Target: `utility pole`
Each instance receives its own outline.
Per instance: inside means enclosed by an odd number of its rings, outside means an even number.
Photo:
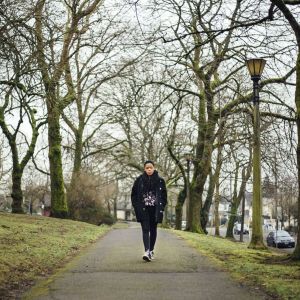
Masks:
[[[278,186],[277,169],[277,156],[275,151],[274,158],[275,158],[274,165],[274,169],[275,185],[275,194],[274,192],[275,200],[275,212],[276,222],[276,226],[275,228],[277,232],[278,228],[278,196],[277,192]]]
[[[187,154],[186,156],[187,166],[187,189],[186,206],[186,229],[189,230],[190,228],[189,219],[190,201],[190,162],[191,158],[190,155]]]
[[[245,192],[244,190],[242,201],[242,209],[241,224],[240,240],[240,242],[243,242],[243,237],[244,227],[244,223],[245,207]]]

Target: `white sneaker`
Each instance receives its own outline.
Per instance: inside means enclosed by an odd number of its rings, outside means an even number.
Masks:
[[[143,258],[143,260],[150,262],[151,260],[151,258],[149,250],[148,250],[144,253]]]
[[[150,259],[152,260],[156,259],[154,257],[154,251],[150,251]]]

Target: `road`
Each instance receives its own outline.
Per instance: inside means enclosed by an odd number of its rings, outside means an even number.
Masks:
[[[169,231],[159,229],[155,261],[147,262],[142,260],[143,249],[140,225],[134,224],[129,228],[112,230],[83,253],[72,261],[69,265],[56,275],[36,285],[23,299],[53,300],[51,299],[62,300],[68,299],[77,300],[98,300],[128,300],[136,299],[151,300],[155,299],[164,300],[200,300],[231,299],[255,300],[270,299],[258,289],[242,286],[236,282],[225,272],[212,265],[208,258],[199,254],[196,250],[192,248],[182,239]]]
[[[285,253],[292,253],[294,250],[294,248],[279,248],[275,250],[278,251]],[[224,226],[220,226],[220,235],[223,237],[227,236],[226,235],[226,233],[227,227]],[[251,229],[249,234],[243,236],[243,240],[245,243],[249,243],[250,241],[251,233]],[[207,230],[209,235],[214,235],[215,232],[215,228],[213,227],[208,227]],[[266,239],[266,237],[268,233],[268,231],[263,231],[264,237],[264,242]],[[235,238],[238,242],[240,239],[240,235],[234,235]],[[274,250],[276,248],[272,247],[269,247],[269,248]]]

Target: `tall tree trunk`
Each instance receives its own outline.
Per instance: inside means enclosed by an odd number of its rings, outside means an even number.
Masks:
[[[24,213],[23,206],[22,208],[23,200],[23,195],[21,186],[22,180],[22,173],[23,173],[18,163],[14,162],[13,164],[12,177],[12,191],[11,195],[13,200],[12,203],[12,213],[17,213],[21,214]],[[17,158],[13,158],[14,161]]]
[[[209,217],[209,213],[213,199],[214,192],[215,188],[215,174],[212,174],[212,172],[210,172],[209,179],[209,185],[207,194],[206,199],[204,203],[203,207],[201,211],[201,217],[200,215],[201,221],[201,225],[203,230],[206,234],[208,233],[206,229]]]
[[[185,201],[186,197],[186,188],[185,188],[179,192],[175,209],[176,220],[175,221],[175,229],[180,230],[182,229],[182,211],[183,205]]]
[[[219,192],[220,186],[220,181],[218,176],[216,179],[216,189],[214,203],[214,216],[215,234],[216,236],[220,236],[220,229],[219,231],[220,223],[219,211],[220,195],[220,190]]]
[[[191,184],[190,195],[189,216],[189,223],[188,221],[189,227],[189,231],[200,233],[204,233],[200,223],[201,203],[202,205],[202,194],[203,192],[201,190],[199,191],[198,187]]]
[[[188,222],[189,226],[188,230],[193,232],[204,233],[203,229],[200,222],[200,216],[202,208],[202,200],[204,189],[205,184],[211,168],[211,158],[213,146],[213,139],[215,126],[215,122],[212,125],[211,123],[207,124],[208,130],[207,129],[206,139],[199,144],[194,164],[194,174],[192,182],[190,186],[190,197],[189,214],[189,218]]]
[[[237,217],[237,211],[238,207],[240,204],[240,202],[238,198],[235,198],[233,202],[231,207],[229,220],[228,223],[226,234],[226,238],[234,238],[233,231],[235,221],[236,223]]]
[[[76,178],[77,180],[79,173],[80,175],[82,161],[83,141],[83,129],[80,125],[81,125],[81,121],[79,124],[79,125],[80,127],[76,130],[75,137],[75,145],[74,158],[72,174],[71,181],[71,185],[70,183],[71,188],[75,186],[76,186]]]
[[[293,259],[300,260],[300,24],[292,13],[286,5],[284,1],[278,0],[272,0],[270,1],[280,9],[284,16],[288,21],[290,25],[294,32],[295,36],[297,42],[298,50],[296,65],[296,86],[295,95],[296,113],[297,135],[298,139],[297,143],[297,157],[298,179],[298,225],[297,244],[293,253],[292,256]]]
[[[75,136],[75,146],[73,166],[70,185],[68,187],[67,192],[67,196],[68,210],[70,218],[76,218],[74,215],[75,211],[74,209],[74,205],[72,202],[76,193],[76,188],[80,179],[82,161],[83,141],[84,118],[80,112],[79,117],[79,121],[78,128],[71,123],[65,116],[62,112],[62,116],[65,121],[69,125],[73,132]],[[117,219],[116,216],[116,211],[115,214],[115,219]]]
[[[34,110],[28,108],[28,112],[31,117],[30,121],[32,129],[32,134],[31,141],[26,152],[25,156],[21,160],[19,157],[16,140],[16,136],[17,132],[11,134],[5,122],[4,113],[4,107],[0,107],[0,126],[9,143],[12,155],[13,166],[12,171],[12,191],[11,195],[12,199],[12,213],[24,213],[22,205],[23,204],[22,181],[23,172],[25,167],[32,156],[35,148],[38,135],[38,130],[41,125],[45,123],[45,122],[40,123],[37,127],[36,121],[34,115]],[[19,124],[23,121],[20,119]]]
[[[240,200],[239,202],[237,197],[236,199],[233,199],[233,203],[231,207],[229,220],[228,223],[226,234],[226,238],[233,239],[234,239],[233,231],[234,225],[237,219],[237,213],[238,207],[240,203]]]
[[[237,218],[237,214],[238,208],[240,204],[241,198],[240,199],[237,195],[237,182],[239,174],[239,162],[236,162],[236,166],[234,182],[234,187],[233,196],[230,214],[229,220],[226,233],[226,238],[234,238],[233,233],[233,228]]]
[[[226,238],[230,238],[234,239],[233,231],[234,223],[236,222],[237,218],[237,214],[238,208],[240,204],[241,198],[237,197],[237,182],[239,170],[239,164],[237,164],[237,166],[235,176],[235,180],[233,197],[232,202],[228,224],[226,234]]]
[[[297,134],[298,138],[297,151],[297,158],[298,178],[298,216],[297,221],[298,219],[297,234],[297,243],[294,251],[292,255],[292,259],[300,260],[300,44],[297,58],[296,79],[296,85],[295,100],[297,112],[296,119],[297,117]]]
[[[102,4],[101,0],[85,1],[80,5],[73,5],[71,10],[68,6],[66,12],[68,15],[67,22],[64,29],[59,29],[64,40],[59,44],[60,52],[55,42],[51,43],[46,39],[50,36],[44,34],[44,28],[50,24],[44,24],[47,20],[46,13],[46,0],[40,0],[36,2],[34,14],[35,18],[35,33],[37,47],[36,56],[38,65],[41,73],[46,95],[45,99],[46,101],[48,113],[48,130],[49,156],[51,187],[51,215],[55,217],[66,217],[68,213],[68,209],[64,187],[62,163],[60,127],[59,119],[64,109],[75,100],[76,94],[71,74],[70,49],[74,44],[74,40],[79,38],[78,25],[86,18],[93,14],[97,7]],[[63,75],[67,92],[63,97],[60,93],[60,90],[65,90],[60,86]],[[48,60],[52,58],[48,54],[49,46],[56,59],[58,58],[58,62]]]
[[[169,228],[170,221],[169,223],[168,216],[169,207],[168,203],[165,207],[163,220],[162,222],[162,226],[167,228],[168,226]]]
[[[10,149],[11,149],[13,165],[12,174],[12,190],[11,194],[12,200],[12,212],[15,213],[24,213],[22,205],[23,201],[23,196],[21,188],[22,169],[20,168],[18,152],[16,144],[16,138],[15,134],[11,134],[9,130],[5,121],[4,112],[5,107],[0,107],[0,126],[9,143]]]
[[[209,186],[207,194],[207,197],[202,209],[201,214],[201,224],[203,229],[205,233],[207,233],[206,226],[207,226],[208,218],[209,213],[213,199],[213,195],[215,190],[216,184],[217,181],[218,183],[218,194],[219,192],[219,178],[222,165],[222,153],[223,147],[221,143],[223,138],[224,138],[224,123],[220,117],[219,123],[218,142],[216,167],[215,172],[213,175],[211,171],[209,177],[210,179]]]
[[[235,176],[235,180],[234,195],[233,202],[231,207],[230,216],[227,228],[226,237],[229,238],[234,238],[233,234],[233,230],[234,224],[237,218],[237,211],[240,204],[244,196],[246,188],[247,183],[251,175],[252,159],[252,152],[250,149],[250,155],[248,165],[247,167],[243,168],[242,173],[242,182],[237,196],[237,184],[238,172],[236,172]],[[238,170],[238,165],[237,168]]]
[[[69,186],[67,190],[67,196],[68,210],[70,218],[74,218],[74,211],[72,203],[77,184],[80,179],[81,167],[82,162],[83,138],[83,131],[80,127],[79,129],[74,130],[75,136],[75,145],[74,158],[73,167],[70,185]],[[116,211],[115,213],[115,218],[116,216]],[[79,124],[81,124],[80,121]]]
[[[62,164],[61,144],[60,125],[59,119],[61,115],[56,111],[48,108],[48,131],[49,153],[50,172],[51,186],[51,216],[56,217],[63,218],[67,217],[68,213],[68,209],[65,192],[63,175]]]

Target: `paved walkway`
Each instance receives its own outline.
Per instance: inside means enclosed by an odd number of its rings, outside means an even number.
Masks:
[[[65,271],[56,276],[54,280],[50,280],[42,296],[34,297],[28,299],[48,300],[52,299],[93,300],[99,299],[104,300],[128,299],[159,300],[194,300],[198,299],[205,300],[228,299],[232,300],[269,299],[262,294],[241,286],[230,279],[228,274],[212,267],[208,259],[200,255],[177,236],[164,230],[159,230],[156,251],[156,260],[147,263],[142,260],[143,249],[139,224],[136,224],[127,229],[115,229],[110,232],[72,262]]]

